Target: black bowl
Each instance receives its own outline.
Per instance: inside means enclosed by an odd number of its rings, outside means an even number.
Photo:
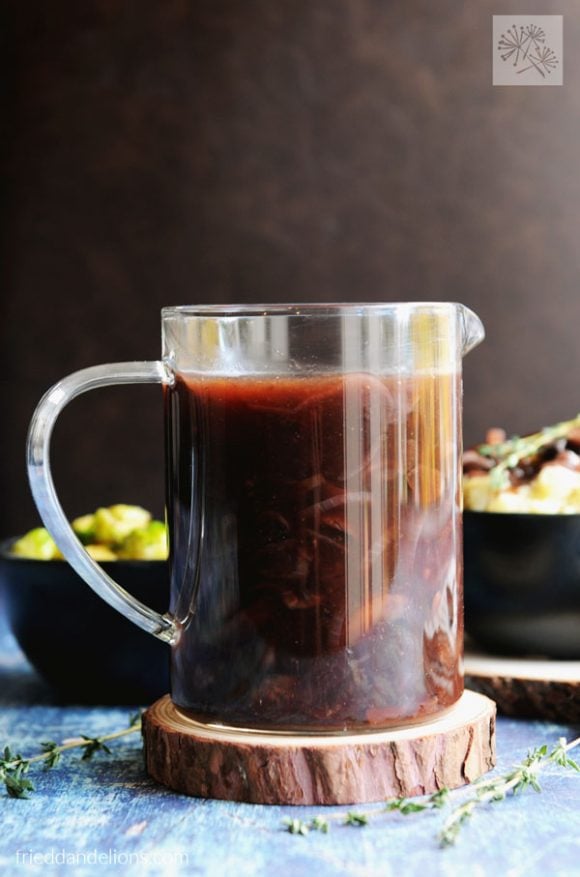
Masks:
[[[464,528],[465,627],[467,632],[481,645],[491,651],[511,655],[541,655],[561,659],[580,659],[580,515],[553,515],[464,511]]]
[[[42,561],[15,557],[8,552],[14,539],[0,544],[0,586],[3,593],[5,609],[12,631],[26,657],[39,673],[55,689],[59,699],[81,703],[148,703],[169,691],[169,647],[130,622],[96,595],[64,560]],[[102,568],[131,594],[160,612],[167,611],[169,597],[168,565],[163,561],[138,561],[120,560],[101,563]]]

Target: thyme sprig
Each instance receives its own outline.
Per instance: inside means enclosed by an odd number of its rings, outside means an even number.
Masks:
[[[95,737],[83,734],[77,737],[66,740],[59,744],[52,740],[42,741],[40,745],[42,751],[36,755],[26,758],[17,752],[13,752],[9,745],[5,746],[0,757],[0,782],[4,784],[8,795],[14,798],[27,798],[34,789],[34,785],[27,775],[32,765],[42,763],[46,769],[54,768],[60,761],[62,754],[75,749],[83,749],[82,760],[88,760],[99,751],[111,755],[111,749],[107,744],[112,741],[141,730],[141,713],[130,717],[129,725],[125,728],[111,733]]]
[[[490,779],[484,779],[474,784],[474,795],[455,808],[446,819],[439,834],[439,841],[442,846],[454,845],[463,824],[471,818],[478,806],[494,803],[504,800],[509,794],[515,795],[527,788],[531,788],[534,792],[541,792],[538,774],[543,768],[550,764],[580,772],[579,764],[568,756],[568,751],[580,745],[580,737],[567,744],[565,738],[560,738],[556,746],[550,751],[546,744],[529,752],[520,765],[497,777]]]
[[[568,756],[569,751],[580,745],[580,736],[569,743],[562,737],[550,751],[547,743],[529,752],[519,765],[504,773],[490,779],[484,778],[474,783],[472,796],[452,809],[444,821],[438,836],[440,846],[447,847],[455,844],[461,829],[479,807],[504,800],[509,795],[515,795],[527,788],[540,793],[541,789],[538,778],[539,772],[550,764],[580,772],[580,765]],[[451,803],[451,791],[444,787],[423,800],[411,800],[407,798],[398,798],[387,801],[385,807],[331,814],[326,817],[316,816],[309,821],[296,818],[286,818],[283,822],[286,831],[292,834],[306,836],[312,831],[328,833],[331,821],[338,821],[344,826],[363,827],[387,813],[397,812],[404,816],[442,809]]]
[[[580,413],[575,418],[546,427],[536,433],[523,437],[515,436],[504,442],[493,444],[482,444],[477,446],[477,450],[481,455],[491,457],[497,461],[490,473],[491,486],[498,490],[509,484],[509,470],[516,468],[521,461],[536,454],[545,446],[567,436],[574,429],[580,427]]]

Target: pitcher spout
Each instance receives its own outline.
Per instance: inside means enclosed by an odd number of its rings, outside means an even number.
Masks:
[[[485,335],[485,330],[481,319],[470,309],[463,305],[459,305],[460,335],[462,341],[461,352],[463,356],[468,353],[484,339]]]

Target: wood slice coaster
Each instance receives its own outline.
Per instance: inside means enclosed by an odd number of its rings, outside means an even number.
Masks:
[[[469,687],[487,695],[496,701],[499,711],[509,716],[534,717],[559,722],[574,723],[580,721],[580,661],[565,661],[536,658],[506,658],[480,654],[465,654],[465,682]]]
[[[399,730],[343,735],[300,735],[241,732],[198,724],[182,715],[167,695],[152,705],[142,716],[146,770],[154,779],[176,791],[192,796],[267,804],[352,804],[431,793],[443,787],[454,788],[476,779],[495,765],[495,704],[485,696],[467,690],[458,703],[437,720]]]

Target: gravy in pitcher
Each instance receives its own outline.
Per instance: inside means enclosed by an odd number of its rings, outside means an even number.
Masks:
[[[379,377],[366,374],[322,375],[309,377],[179,375],[174,386],[166,389],[168,498],[172,575],[172,610],[182,627],[172,654],[173,701],[195,720],[238,727],[291,731],[374,730],[417,722],[452,705],[461,696],[463,624],[459,449],[451,439],[457,428],[457,374]]]

